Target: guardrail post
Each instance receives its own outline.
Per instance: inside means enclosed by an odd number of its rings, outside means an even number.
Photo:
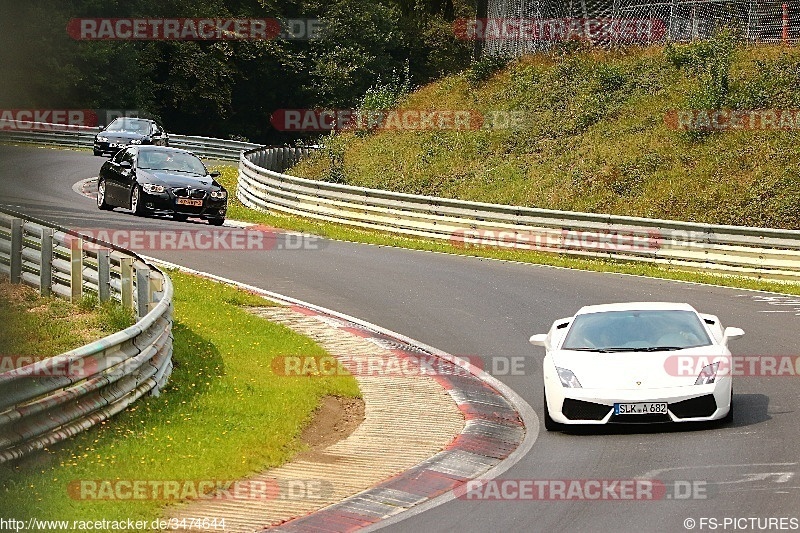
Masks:
[[[70,276],[71,302],[77,302],[82,298],[83,284],[83,239],[77,238],[70,239],[70,255],[71,261]]]
[[[53,249],[54,229],[50,228],[42,228],[41,253],[40,280],[40,294],[43,296],[50,296],[52,292],[52,271]]]
[[[147,268],[136,268],[137,311],[139,319],[146,316],[149,311],[149,306],[151,297],[150,284],[150,270]]]
[[[10,282],[16,284],[21,283],[22,265],[23,228],[23,220],[15,218],[11,219],[11,242],[10,265]]]
[[[164,288],[164,281],[163,277],[160,273],[150,270],[150,275],[149,280],[150,284],[149,289],[149,300],[151,308],[155,306],[161,298],[157,298],[157,293],[163,292]]]
[[[105,249],[100,249],[97,251],[98,271],[98,295],[100,302],[105,302],[109,301],[111,297],[110,278],[110,267],[109,250]]]
[[[122,307],[129,308],[133,308],[133,275],[132,271],[133,257],[121,257],[120,262],[121,299]]]

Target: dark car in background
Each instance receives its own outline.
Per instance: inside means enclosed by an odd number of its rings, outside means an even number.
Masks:
[[[97,204],[100,209],[107,210],[119,207],[131,209],[136,215],[169,214],[177,220],[185,220],[190,217],[198,217],[209,221],[213,225],[223,225],[227,210],[227,190],[214,179],[219,176],[219,172],[209,172],[200,159],[189,151],[173,148],[154,146],[129,146],[121,150],[112,158],[103,164],[98,179]]]
[[[114,120],[95,135],[93,149],[95,156],[117,153],[120,149],[130,145],[154,145],[169,146],[168,135],[160,125],[154,121],[149,119],[126,117],[121,117]]]

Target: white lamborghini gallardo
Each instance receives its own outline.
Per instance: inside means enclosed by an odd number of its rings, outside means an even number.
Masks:
[[[679,422],[731,421],[733,416],[731,365],[728,341],[744,336],[744,330],[732,327],[723,329],[717,316],[699,313],[689,304],[652,302],[586,306],[572,317],[555,321],[548,334],[532,335],[530,342],[546,349],[543,365],[544,387],[544,421],[546,430],[555,430],[567,425]]]

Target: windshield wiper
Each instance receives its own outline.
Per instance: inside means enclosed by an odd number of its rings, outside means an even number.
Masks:
[[[673,351],[685,349],[683,347],[671,346],[657,346],[655,347],[611,347],[603,349],[609,352],[650,352],[669,351]]]

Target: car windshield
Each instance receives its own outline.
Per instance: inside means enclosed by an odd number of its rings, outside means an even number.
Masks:
[[[666,351],[711,345],[711,341],[698,315],[692,311],[678,310],[635,310],[631,311],[615,311],[584,314],[576,316],[561,348],[568,350],[603,352],[626,351]]]
[[[150,132],[150,123],[146,121],[136,119],[124,118],[118,118],[108,125],[105,131],[116,132],[128,132],[146,135]]]
[[[149,170],[176,171],[203,175],[207,174],[206,169],[200,159],[190,153],[155,150],[144,150],[139,153],[137,164],[138,168]]]

